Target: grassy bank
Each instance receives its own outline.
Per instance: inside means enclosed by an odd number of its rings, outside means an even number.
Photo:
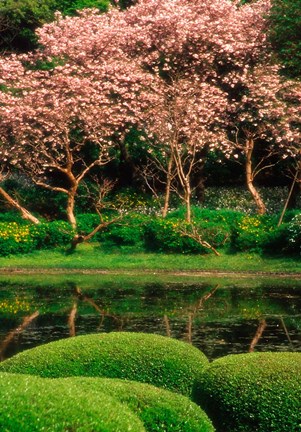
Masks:
[[[230,254],[224,254],[219,257],[212,255],[160,254],[150,253],[134,253],[134,251],[120,252],[111,253],[103,251],[97,245],[90,244],[86,245],[80,245],[74,254],[68,255],[63,251],[59,250],[49,251],[37,251],[33,253],[24,255],[18,255],[0,258],[0,271],[11,271],[23,269],[35,271],[59,269],[63,271],[77,270],[78,271],[118,271],[143,272],[147,271],[190,272],[197,271],[209,272],[214,271],[231,273],[236,272],[284,273],[293,274],[301,273],[301,259],[297,257],[293,258],[289,257],[281,257],[273,258],[265,257],[255,254],[242,253],[229,255]]]

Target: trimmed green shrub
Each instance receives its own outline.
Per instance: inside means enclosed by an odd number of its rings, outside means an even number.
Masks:
[[[272,353],[266,352],[235,355],[230,355],[214,361],[204,372],[198,384],[194,395],[195,399],[211,418],[218,431],[223,432],[296,432],[301,430],[301,353]]]
[[[45,380],[36,377],[24,375],[17,375],[0,373],[0,430],[10,432],[63,432],[67,431],[88,432],[124,432],[128,431],[135,432],[144,432],[145,428],[139,418],[125,405],[104,393],[98,392],[83,392],[81,388],[69,382],[64,383],[60,380]]]
[[[206,356],[198,349],[184,342],[158,335],[139,333],[113,332],[80,336],[53,342],[22,352],[0,364],[0,371],[38,375],[42,377],[56,377],[81,376],[119,378],[147,383],[190,396],[195,382],[208,362]]]
[[[83,394],[88,394],[100,392],[105,393],[126,405],[140,418],[148,432],[213,432],[214,430],[211,422],[203,410],[189,399],[181,395],[147,384],[131,381],[115,379],[101,378],[74,378],[57,379],[66,387],[70,383],[81,389]]]

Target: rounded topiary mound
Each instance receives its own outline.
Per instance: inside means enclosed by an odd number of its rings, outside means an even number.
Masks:
[[[80,388],[83,394],[90,394],[96,392],[105,393],[126,405],[141,419],[145,427],[148,432],[214,432],[213,425],[205,413],[201,408],[186,397],[148,384],[118,379],[98,378],[90,378],[73,377],[55,380],[62,382],[63,387],[70,386],[71,389],[75,384],[76,388]]]
[[[195,399],[205,410],[219,431],[228,432],[294,432],[301,431],[301,353],[249,353],[251,354],[230,355],[216,360],[205,370],[197,387]]]
[[[0,371],[38,375],[42,377],[58,377],[81,376],[119,378],[148,383],[190,396],[195,382],[209,362],[204,354],[196,348],[184,342],[158,335],[139,333],[129,333],[121,332],[114,333],[86,335],[57,341],[22,352],[0,364]]]
[[[0,430],[10,432],[64,432],[68,431],[87,432],[124,432],[128,431],[143,432],[145,429],[140,419],[125,405],[104,393],[84,392],[79,388],[57,380],[44,380],[38,377],[0,373]]]

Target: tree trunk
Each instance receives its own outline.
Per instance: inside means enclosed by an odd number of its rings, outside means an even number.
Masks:
[[[171,156],[170,159],[168,163],[168,167],[166,184],[165,195],[164,206],[162,212],[162,217],[165,218],[167,214],[169,206],[170,198],[170,193],[172,177],[173,158]]]
[[[256,333],[252,340],[249,348],[249,352],[254,352],[254,350],[262,335],[267,325],[266,321],[267,320],[264,319],[260,320]]]
[[[185,179],[185,185],[184,198],[186,206],[186,221],[189,223],[191,223],[191,190],[190,183],[189,179]]]
[[[9,204],[11,206],[18,210],[21,214],[24,219],[29,221],[35,224],[39,224],[41,222],[27,210],[23,207],[15,200],[1,187],[0,188],[0,194]]]
[[[246,180],[248,189],[250,192],[256,204],[257,208],[258,214],[265,214],[266,212],[266,207],[259,193],[255,187],[253,183],[254,180],[252,168],[252,158],[254,147],[254,140],[252,139],[247,139],[246,144],[246,166],[245,164],[246,172]]]
[[[279,227],[282,223],[285,213],[287,209],[296,184],[298,176],[299,176],[299,171],[297,170],[290,189],[289,192],[288,196],[283,208],[279,221],[277,226]]]
[[[300,195],[301,191],[301,161],[300,159],[297,163],[296,172],[296,179],[294,183],[294,186],[291,192],[289,201],[288,202],[287,207],[288,209],[292,209],[296,208],[297,200]]]
[[[209,147],[210,146],[206,145],[197,153],[196,160],[198,161],[194,166],[192,174],[192,179],[193,177],[192,183],[194,186],[195,192],[195,196],[199,203],[203,203],[205,198],[205,183],[206,177],[205,179],[204,172],[205,162],[207,158],[209,151]]]
[[[76,229],[77,224],[74,212],[75,202],[75,198],[77,190],[77,186],[72,188],[71,188],[68,193],[67,204],[66,211],[68,220],[73,228]]]

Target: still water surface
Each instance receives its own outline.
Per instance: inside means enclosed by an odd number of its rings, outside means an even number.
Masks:
[[[76,335],[100,332],[123,331],[144,332],[165,335],[191,343],[203,351],[211,360],[228,354],[252,351],[301,351],[301,281],[291,280],[243,279],[239,280],[205,279],[198,277],[147,276],[143,277],[110,276],[106,275],[88,276],[42,276],[38,277],[20,276],[0,277],[0,359],[4,360],[18,352],[48,342]]]

